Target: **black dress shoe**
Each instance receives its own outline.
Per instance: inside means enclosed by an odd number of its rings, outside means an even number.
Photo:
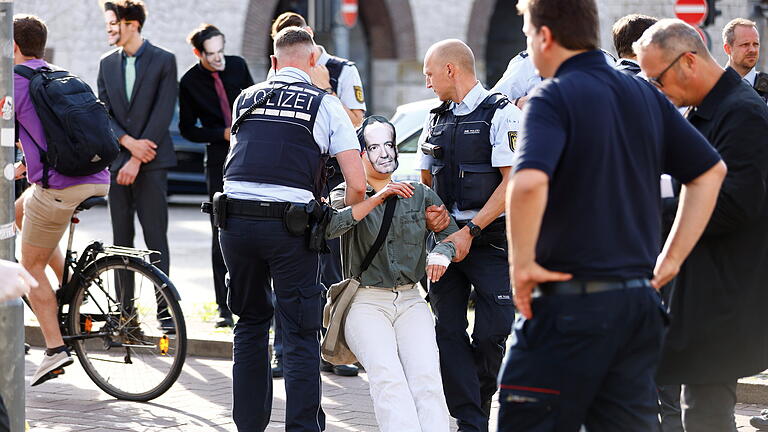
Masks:
[[[333,367],[333,372],[335,375],[348,377],[357,376],[358,374],[358,368],[353,365],[337,365]]]
[[[334,372],[334,365],[322,359],[321,360],[320,367],[320,371],[323,372]]]
[[[223,328],[227,327],[231,328],[234,327],[234,322],[233,318],[230,316],[228,317],[222,317],[217,320],[215,324],[215,328]]]
[[[761,416],[753,416],[750,420],[750,425],[754,427],[759,430],[764,430],[768,431],[768,419],[765,414]]]
[[[283,376],[283,367],[282,362],[280,358],[276,358],[271,369],[272,377],[275,378],[282,378]]]

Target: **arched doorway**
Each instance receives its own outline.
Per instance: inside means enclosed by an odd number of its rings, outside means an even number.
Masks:
[[[415,35],[409,0],[360,0],[358,24],[349,31],[349,59],[356,63],[364,85],[369,113],[384,113],[394,108],[382,83],[389,71],[397,68],[381,67],[391,62],[412,61],[416,58]],[[330,53],[335,53],[330,25],[332,17],[330,11],[332,0],[250,0],[246,15],[245,30],[243,36],[243,55],[248,62],[256,81],[265,76],[269,66],[269,55],[271,51],[270,31],[272,20],[278,15],[286,11],[294,11],[306,17],[312,8],[316,11],[317,22],[314,29],[316,42],[326,47]],[[393,10],[397,10],[397,21],[393,19]],[[314,1],[311,9],[310,1]]]
[[[506,0],[475,0],[470,18],[468,33],[468,43],[478,59],[478,73],[481,79],[485,78],[484,82],[488,88],[493,86],[503,74],[510,59],[526,48],[526,40],[522,30],[523,21],[522,16],[518,15],[515,2]]]

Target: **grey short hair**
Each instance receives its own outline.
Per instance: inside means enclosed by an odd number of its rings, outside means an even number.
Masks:
[[[632,46],[635,54],[651,45],[655,45],[663,52],[665,57],[672,57],[688,51],[694,51],[698,54],[706,58],[711,56],[699,34],[692,26],[678,19],[662,19],[646,30],[640,38]]]
[[[314,46],[314,42],[311,34],[306,30],[299,27],[291,26],[283,29],[276,34],[274,38],[274,50],[277,54],[278,50],[297,48],[302,45],[306,46],[310,53]]]
[[[738,26],[752,27],[757,29],[756,22],[747,19],[741,18],[735,18],[726,24],[722,32],[722,37],[724,44],[731,46],[733,45],[735,38],[735,28]]]

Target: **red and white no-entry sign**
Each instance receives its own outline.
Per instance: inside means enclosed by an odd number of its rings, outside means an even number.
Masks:
[[[676,17],[685,22],[693,26],[699,26],[705,21],[708,10],[706,0],[677,0],[674,9]]]
[[[341,0],[341,13],[342,21],[346,27],[350,28],[354,27],[357,21],[358,15],[358,0]]]

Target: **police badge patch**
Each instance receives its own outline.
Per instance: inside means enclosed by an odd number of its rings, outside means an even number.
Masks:
[[[354,91],[356,100],[360,103],[364,103],[364,96],[363,91],[361,86],[353,86]]]
[[[516,149],[517,131],[509,131],[508,134],[509,142],[510,150],[515,151]]]

